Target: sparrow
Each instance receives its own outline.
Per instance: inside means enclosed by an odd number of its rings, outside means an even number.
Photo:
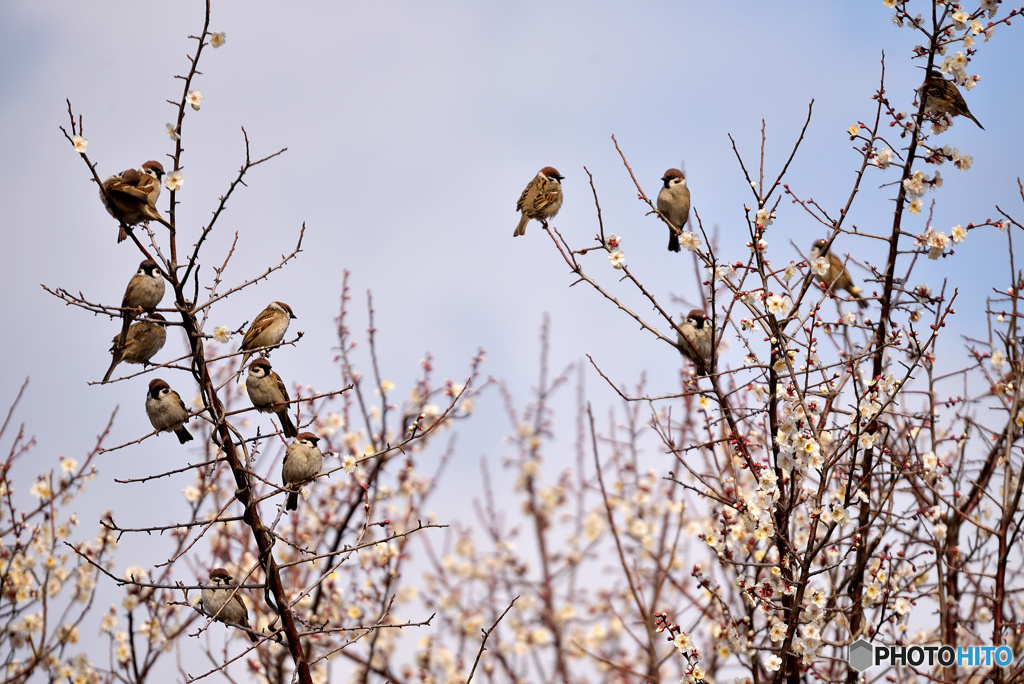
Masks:
[[[314,433],[304,432],[298,435],[293,443],[287,447],[283,463],[282,474],[282,481],[289,490],[286,506],[286,510],[296,510],[298,503],[298,487],[311,481],[319,473],[322,466],[322,453],[317,446],[319,439]]]
[[[123,347],[127,337],[129,326],[138,312],[133,310],[142,309],[150,312],[158,306],[165,293],[165,282],[154,261],[148,259],[141,262],[137,272],[130,280],[121,303],[123,322],[118,344]]]
[[[173,391],[163,379],[155,379],[150,382],[145,405],[147,414],[155,430],[169,432],[174,431],[182,445],[194,438],[184,426],[189,419],[189,412],[177,392]]]
[[[562,187],[560,182],[563,178],[556,169],[550,166],[546,166],[539,171],[536,177],[529,182],[517,202],[516,209],[523,214],[514,232],[514,236],[524,235],[526,226],[530,219],[538,219],[546,228],[547,220],[555,216],[561,207],[563,199]]]
[[[251,362],[246,380],[246,389],[254,407],[264,413],[276,413],[281,424],[284,437],[293,438],[297,437],[297,431],[288,414],[288,405],[289,397],[285,383],[277,373],[273,371],[270,362],[263,357]]]
[[[712,322],[702,310],[694,308],[678,326],[678,342],[677,346],[682,354],[693,362],[698,375],[703,376],[708,374],[711,368],[712,356],[713,335]]]
[[[162,165],[155,161],[147,161],[139,170],[129,169],[106,179],[101,185],[100,198],[109,214],[121,223],[117,243],[121,242],[127,238],[126,226],[133,226],[139,223],[155,220],[170,228],[169,223],[160,215],[155,205],[160,192],[161,181],[164,171]]]
[[[258,637],[252,633],[248,620],[248,612],[244,602],[238,590],[234,589],[233,578],[224,568],[214,568],[210,574],[210,582],[222,588],[204,588],[201,593],[201,604],[203,612],[210,617],[224,623],[238,626],[244,628],[249,639],[254,643],[258,642]]]
[[[868,303],[861,295],[861,288],[854,286],[852,279],[842,262],[837,256],[828,251],[826,238],[813,243],[811,250],[811,259],[826,258],[828,262],[828,270],[824,277],[815,273],[816,278],[832,290],[843,290],[849,293],[861,308],[868,308]]]
[[[925,108],[935,115],[965,116],[971,120],[983,130],[985,129],[976,118],[971,114],[961,93],[953,81],[945,79],[940,71],[932,69],[917,92],[925,98]]]
[[[126,362],[132,364],[146,364],[164,345],[166,341],[166,320],[160,313],[151,313],[149,317],[134,324],[128,330],[126,341],[121,345],[120,334],[113,336],[110,351],[113,357],[111,364],[103,379],[104,383],[108,382],[115,368],[119,363]]]
[[[273,302],[258,315],[249,328],[244,337],[239,350],[245,352],[242,358],[241,367],[245,368],[246,362],[254,350],[278,344],[283,340],[291,319],[297,318],[288,305],[282,302]]]
[[[677,230],[681,230],[687,221],[690,208],[690,192],[687,186],[685,177],[681,170],[674,168],[669,168],[661,179],[664,185],[660,191],[657,200],[657,209],[671,225],[668,251],[680,252],[680,245]]]

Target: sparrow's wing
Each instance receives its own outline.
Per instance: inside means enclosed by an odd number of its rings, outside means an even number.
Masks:
[[[541,212],[550,205],[558,201],[559,194],[558,187],[549,181],[539,191],[533,201],[533,210],[536,212]]]
[[[253,323],[245,335],[239,348],[241,350],[252,348],[256,339],[268,325],[268,317],[261,313]]]
[[[125,195],[142,202],[147,202],[149,197],[148,192],[134,185],[123,182],[116,182],[107,188],[108,192]]]
[[[158,179],[147,174],[142,176],[140,181],[136,186],[139,191],[143,193],[143,196],[147,202],[154,203],[159,194],[160,190],[160,183]]]
[[[943,89],[947,95],[949,100],[953,102],[959,110],[966,111],[967,109],[966,101],[959,90],[951,81],[943,80],[946,85]]]
[[[281,378],[277,373],[273,373],[277,386],[281,393],[284,402],[291,401],[285,384]]]
[[[531,181],[525,188],[517,202],[516,209],[517,212],[521,212],[525,202],[526,202],[531,189],[533,188],[535,181]]]

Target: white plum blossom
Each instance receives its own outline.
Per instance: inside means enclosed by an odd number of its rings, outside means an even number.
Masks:
[[[141,582],[145,581],[147,577],[147,571],[142,566],[136,565],[128,567],[125,571],[125,579],[130,581]]]
[[[680,245],[687,250],[693,252],[700,250],[703,246],[700,236],[690,231],[683,231],[680,236]]]
[[[831,521],[837,524],[841,525],[848,520],[847,514],[845,508],[839,505],[838,505],[831,511]]]
[[[968,154],[961,154],[957,148],[954,148],[951,155],[954,164],[960,171],[968,171],[973,163],[973,157]]]
[[[30,494],[40,499],[47,499],[51,498],[52,494],[49,484],[45,480],[39,479],[30,488]]]
[[[200,104],[204,97],[199,89],[195,89],[188,92],[186,99],[187,103],[190,104],[193,109],[197,111],[200,109]]]
[[[816,275],[824,277],[828,272],[830,264],[828,259],[824,257],[819,257],[811,260],[810,265],[812,270]]]
[[[895,609],[898,614],[902,615],[906,615],[910,613],[911,609],[911,603],[909,599],[901,597],[895,601]]]
[[[874,157],[873,164],[881,169],[887,169],[891,165],[893,157],[893,151],[887,147],[882,149],[878,150]]]
[[[790,299],[783,295],[773,294],[767,298],[766,303],[767,309],[771,314],[786,316],[792,308],[792,303]]]
[[[916,237],[915,244],[920,247],[925,246],[929,249],[928,257],[933,260],[938,259],[945,251],[949,247],[950,240],[944,233],[936,231],[933,226],[929,226],[925,233]]]
[[[910,197],[922,197],[926,191],[924,174],[920,171],[916,171],[912,176],[903,180],[903,185],[907,195]]]
[[[858,441],[858,447],[863,450],[865,450],[874,447],[879,437],[879,433],[869,433],[865,432],[860,434]]]
[[[175,191],[180,190],[184,182],[182,174],[180,170],[175,170],[167,176],[164,182],[166,188],[171,191]]]

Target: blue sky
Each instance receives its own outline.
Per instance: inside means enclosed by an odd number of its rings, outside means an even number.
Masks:
[[[476,349],[487,350],[485,372],[506,382],[523,406],[536,376],[539,328],[545,311],[551,317],[554,367],[592,355],[614,379],[631,384],[646,370],[654,395],[676,390],[681,359],[583,286],[578,287],[537,223],[513,241],[515,199],[540,167],[551,164],[564,175],[564,207],[554,223],[575,247],[586,246],[598,229],[584,165],[594,174],[607,230],[622,235],[629,265],[662,299],[698,300],[690,257],[665,252],[664,226],[646,214],[609,138],[614,134],[651,198],[665,169],[684,162],[695,207],[707,227],[719,229],[723,257],[746,259],[744,207],[751,199],[726,135],[732,133],[749,168],[756,166],[762,119],[768,127],[767,175],[774,177],[797,136],[813,97],[814,117],[787,180],[795,190],[836,212],[848,194],[858,160],[845,129],[873,117],[882,50],[886,53],[887,92],[897,109],[907,110],[923,75],[909,59],[917,34],[894,26],[882,1],[853,3],[733,2],[714,7],[693,2],[357,3],[214,3],[211,29],[228,33],[224,48],[206,51],[196,83],[206,100],[185,119],[184,184],[178,218],[186,245],[205,222],[244,158],[243,125],[256,158],[287,146],[285,155],[250,172],[205,250],[208,278],[238,231],[239,249],[224,277],[244,281],[290,250],[304,221],[308,229],[300,262],[217,306],[210,323],[236,327],[276,299],[292,305],[304,348],[277,352],[274,366],[288,379],[330,388],[340,383],[332,360],[342,271],[351,270],[354,329],[366,329],[364,292],[373,290],[382,369],[405,397],[425,351],[433,352],[438,373],[460,382]],[[103,209],[85,168],[57,128],[67,124],[65,97],[84,118],[90,156],[103,176],[173,151],[163,125],[172,120],[187,64],[203,16],[200,3],[59,2],[0,5],[0,129],[6,133],[0,172],[7,252],[2,278],[7,360],[0,368],[0,405],[5,407],[27,374],[32,382],[17,417],[38,437],[35,467],[86,451],[115,406],[120,406],[110,445],[147,432],[142,379],[98,388],[117,324],[62,305],[38,287],[42,282],[116,305],[140,259],[129,243],[115,245],[116,226]],[[1020,70],[1024,49],[1017,26],[999,28],[968,69],[983,80],[966,98],[985,131],[962,119],[935,141],[974,155],[974,167],[964,174],[946,164],[932,223],[940,230],[995,215],[994,205],[1024,216],[1016,184],[1022,158]],[[920,279],[937,289],[943,276],[962,288],[960,312],[943,350],[962,351],[958,333],[977,329],[993,266],[1006,286],[1005,243],[991,230],[970,236],[952,259],[920,263]],[[183,458],[168,436],[133,451],[104,456],[83,505],[98,512],[115,496],[129,506],[140,493],[113,484],[112,479],[150,472],[153,462]],[[478,402],[479,415],[460,427],[459,456],[466,468],[452,469],[455,491],[474,486],[479,459],[501,456],[508,427],[496,392]],[[803,210],[784,201],[768,238],[773,262],[786,263],[824,234]],[[891,221],[894,172],[871,172],[850,220],[866,232],[887,232]],[[603,256],[594,256],[588,267],[614,290],[624,291]],[[615,403],[602,380],[588,368],[585,379],[596,404]],[[881,265],[882,246],[863,239],[855,256]],[[924,215],[904,221],[905,230],[924,231]],[[562,412],[565,439],[572,437],[571,415]],[[850,251],[851,238],[841,238],[833,249]]]

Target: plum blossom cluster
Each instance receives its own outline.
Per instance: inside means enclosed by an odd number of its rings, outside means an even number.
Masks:
[[[907,197],[910,201],[908,205],[908,211],[912,214],[916,214],[920,213],[923,207],[923,202],[922,198],[926,192],[939,188],[942,184],[942,178],[937,170],[932,178],[918,170],[913,173],[910,177],[903,180],[903,186]]]
[[[887,169],[892,164],[894,152],[890,148],[886,147],[873,152],[871,160],[871,163],[881,169]]]
[[[928,226],[927,230],[922,234],[918,234],[915,238],[915,246],[922,249],[927,249],[929,259],[935,260],[942,256],[952,243],[956,244],[962,242],[966,237],[967,233],[967,229],[957,223],[951,230],[951,236],[947,236],[944,232],[938,231],[932,226]]]
[[[973,157],[968,154],[961,153],[958,148],[945,145],[938,148],[932,149],[925,147],[923,153],[926,161],[937,164],[941,164],[947,161],[951,161],[955,167],[962,171],[966,171],[970,169],[973,164]]]
[[[387,400],[395,393],[395,383],[382,379],[363,391],[367,379],[352,366],[348,328],[340,324],[342,375],[368,396],[376,394],[384,401],[369,407],[354,401],[350,393],[318,402],[313,425],[325,454],[337,454],[339,460],[327,459],[321,478],[301,492],[310,505],[302,516],[281,516],[274,533],[289,543],[274,551],[278,562],[286,568],[289,585],[296,587],[294,612],[308,633],[314,636],[311,674],[326,676],[323,657],[341,648],[361,648],[348,644],[351,635],[377,629],[372,649],[375,658],[387,658],[396,647],[399,632],[388,625],[418,624],[430,614],[423,615],[418,591],[404,582],[415,538],[436,526],[425,510],[437,484],[437,475],[448,455],[442,451],[439,460],[434,437],[448,432],[456,420],[470,416],[474,409],[476,369],[483,360],[482,352],[473,358],[468,383],[434,379],[432,358],[422,359],[423,374],[400,405]],[[250,582],[260,581],[259,553],[251,535],[235,520],[212,525],[208,532],[211,558],[208,565],[238,568],[239,577],[252,573]],[[234,484],[228,468],[196,469],[194,482],[183,490],[185,501],[200,516],[213,520],[234,498]],[[248,670],[275,681],[287,670],[277,646],[269,642],[248,656]],[[256,443],[251,465],[260,482],[273,482],[281,462],[280,449],[276,439]],[[251,601],[249,619],[254,631],[267,632],[278,618],[263,601]],[[182,628],[160,615],[155,617],[162,633],[172,633]],[[195,606],[198,595],[185,596],[185,605]],[[276,487],[269,486],[259,497],[271,495]],[[231,631],[229,638],[244,638],[243,633]],[[194,619],[195,611],[178,618]],[[359,540],[339,545],[342,538]],[[387,446],[402,443],[401,450]]]
[[[82,630],[93,627],[87,618],[95,597],[98,566],[109,566],[110,556],[116,546],[116,540],[102,527],[96,539],[82,539],[74,533],[79,526],[78,516],[72,511],[88,480],[96,476],[90,453],[80,466],[75,458],[61,458],[61,475],[51,471],[38,475],[27,493],[19,490],[13,478],[17,462],[32,451],[32,442],[17,436],[0,468],[0,497],[4,502],[0,514],[0,609],[5,618],[0,632],[0,646],[5,652],[5,678],[9,681],[27,681],[47,676],[51,681],[99,682],[104,680],[101,666],[93,662],[82,639]]]
[[[606,239],[606,248],[608,251],[608,258],[613,268],[618,270],[624,268],[626,264],[626,258],[624,253],[618,248],[621,243],[621,238],[614,234],[610,234]]]

